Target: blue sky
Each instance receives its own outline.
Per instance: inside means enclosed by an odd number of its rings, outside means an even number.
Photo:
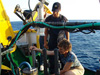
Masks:
[[[99,20],[100,20],[100,5],[99,0],[48,0],[49,2],[48,8],[51,10],[52,10],[52,4],[55,2],[60,2],[62,6],[61,13],[62,14],[67,17],[67,18],[71,20],[71,19],[74,20],[72,19],[77,20],[84,20],[82,19],[89,20],[87,19],[92,20],[96,19]],[[24,10],[29,9],[28,4],[28,0],[2,0],[4,6],[8,16],[9,16],[11,22],[12,21],[20,21],[20,20],[13,12],[16,5],[19,4],[23,11]],[[31,4],[30,2],[31,8],[32,9],[34,9],[35,5],[40,1],[37,0],[30,0]]]

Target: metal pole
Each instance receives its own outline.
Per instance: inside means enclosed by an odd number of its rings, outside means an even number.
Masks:
[[[48,68],[49,64],[48,66],[47,55],[45,47],[43,50],[43,54],[44,64],[44,75],[49,75],[49,71],[48,73],[49,69]]]
[[[38,21],[43,22],[44,18],[44,5],[43,5],[45,1],[46,0],[41,0],[39,6],[38,10],[37,8],[38,12]],[[44,28],[38,28],[37,30],[37,34],[41,36],[45,35],[44,34]]]
[[[1,42],[0,45],[0,75],[1,75],[1,64],[2,60],[1,51]]]
[[[11,53],[9,52],[13,50],[13,48],[11,48],[5,51],[1,52],[1,56],[8,54],[6,53]],[[2,44],[1,47],[2,49]]]
[[[44,18],[44,5],[43,5],[45,1],[46,0],[42,0],[40,3],[38,10],[38,21],[41,21],[42,22]]]
[[[33,65],[34,69],[36,67],[35,63],[36,59],[36,55],[35,51],[32,50],[32,55]]]
[[[55,75],[60,75],[60,63],[59,58],[59,54],[57,49],[55,49],[54,52],[55,56],[54,54],[55,62]]]

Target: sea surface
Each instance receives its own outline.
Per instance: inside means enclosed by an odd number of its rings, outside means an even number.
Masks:
[[[98,69],[100,69],[100,31],[99,30],[95,30],[95,33],[85,34],[81,32],[74,33],[70,33],[70,41],[72,44],[72,49],[73,51],[77,56],[80,61],[84,67],[89,69],[95,71]],[[13,21],[11,22],[13,29],[14,30],[19,30],[24,26],[22,21]],[[69,20],[69,22],[100,22],[100,20]]]

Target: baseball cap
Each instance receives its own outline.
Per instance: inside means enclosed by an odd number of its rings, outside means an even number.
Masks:
[[[61,4],[58,2],[56,2],[53,4],[52,11],[54,11],[58,12],[61,8]]]

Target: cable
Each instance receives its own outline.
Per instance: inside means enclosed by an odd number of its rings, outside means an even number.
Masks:
[[[14,75],[16,75],[14,69],[14,67],[9,57],[9,53],[6,54],[8,55],[6,55],[8,60],[10,61],[12,69]]]
[[[12,41],[10,45],[9,44],[8,49],[12,47],[13,47],[13,46],[20,36],[26,32],[30,26],[37,27],[43,27],[41,28],[45,27],[57,29],[67,29],[65,30],[76,32],[81,31],[82,33],[82,29],[85,29],[83,28],[87,29],[86,28],[90,29],[88,28],[93,26],[93,23],[85,24],[83,24],[75,26],[64,26],[66,25],[62,26],[55,26],[47,24],[48,23],[40,22],[33,21],[27,24],[21,29],[20,30],[13,40]],[[99,26],[100,28],[100,23],[94,23],[94,27],[97,26]],[[75,31],[72,31],[76,29],[79,29]],[[84,33],[84,32],[83,31],[83,33]],[[90,33],[90,32],[89,31],[89,33]]]
[[[30,4],[30,0],[28,0],[28,4],[30,11],[31,9]]]
[[[88,29],[89,32],[84,32],[86,31],[81,30],[79,31],[85,34],[89,34],[93,32],[91,29]]]
[[[32,10],[30,6],[30,0],[28,0],[28,3],[29,9],[31,12],[30,11],[31,17],[33,20],[32,11]]]
[[[19,68],[22,68],[23,65],[28,65],[26,66],[30,69],[28,70],[32,70],[32,69],[31,65],[27,62],[23,61],[25,62],[22,62],[19,66]]]

